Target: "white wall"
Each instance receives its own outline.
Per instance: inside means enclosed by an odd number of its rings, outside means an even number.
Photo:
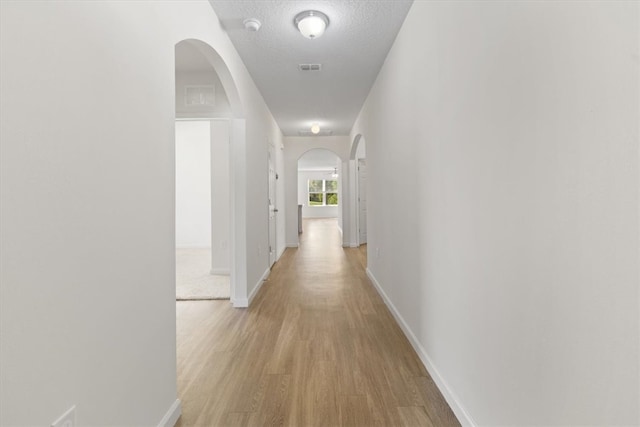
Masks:
[[[238,267],[246,272],[245,292],[252,292],[268,265],[268,252],[256,250],[267,245],[265,190],[255,183],[266,182],[266,139],[282,142],[282,136],[253,81],[207,1],[195,2],[0,2],[0,150],[0,407],[0,425],[48,425],[72,405],[77,405],[77,425],[158,425],[176,402],[174,139],[175,103],[174,44],[192,37],[209,43],[225,61],[237,86],[246,126],[233,131],[247,134],[241,146],[234,146],[234,178],[242,209],[237,220],[244,231],[241,242],[247,249]]]
[[[339,204],[337,212],[338,226],[341,233],[343,232],[345,212],[346,208],[345,207],[344,198],[345,192],[342,190],[346,188],[343,184],[344,178],[344,174],[343,165],[347,165],[349,161],[343,162],[339,160],[336,170],[339,176],[338,180],[338,188]],[[347,235],[343,235],[343,246],[348,246],[346,243],[347,239]]]
[[[346,190],[345,195],[345,200],[346,208],[344,212],[347,219],[349,234],[345,234],[345,238],[348,238],[348,245],[352,247],[358,247],[360,243],[359,228],[359,207],[357,199],[358,197],[358,159],[366,159],[366,143],[365,138],[361,135],[356,135],[353,139],[350,151],[351,155],[350,159],[343,168],[345,172],[344,174],[348,177],[346,181],[349,184],[344,186]]]
[[[211,200],[211,134],[209,121],[177,121],[175,125],[176,138],[175,142],[176,152],[176,208],[176,248],[206,248],[211,247],[211,225],[212,221]]]
[[[247,123],[246,181],[245,186],[247,190],[246,200],[247,224],[247,294],[251,296],[261,283],[261,279],[269,270],[268,202],[268,151],[269,141],[273,141],[276,147],[282,146],[283,142],[282,134],[266,107],[257,89],[253,85],[252,100],[245,101],[249,113],[262,120]],[[284,209],[277,214],[276,230],[279,234],[282,229],[286,214]],[[283,187],[276,185],[276,200],[285,200],[285,195],[280,193]],[[286,181],[285,175],[277,162],[277,167],[280,178]],[[278,234],[277,241],[284,240],[284,235]],[[278,154],[275,159],[278,163]]]
[[[307,185],[309,180],[322,180],[333,179],[330,174],[335,170],[332,169],[324,171],[310,171],[298,170],[298,176],[297,180],[298,184],[298,204],[303,204],[302,213],[303,218],[338,218],[339,212],[339,206],[309,206],[308,199],[308,189]],[[339,194],[339,205],[341,201],[341,194]]]
[[[366,144],[364,140],[361,140],[357,147],[356,146],[356,151],[354,159],[356,160],[358,159],[362,159],[366,158]]]
[[[328,149],[334,153],[343,161],[348,158],[349,152],[349,136],[333,136],[329,137],[284,137],[284,157],[283,161],[284,165],[285,185],[285,214],[286,222],[285,227],[286,235],[285,240],[288,247],[298,247],[298,229],[297,225],[298,199],[298,187],[297,183],[298,165],[298,159],[307,151],[318,148]],[[343,210],[345,205],[342,205]]]
[[[220,80],[216,73],[212,71],[192,71],[178,70],[176,73],[175,100],[176,118],[232,118],[230,104]],[[185,94],[186,86],[199,86],[201,85],[212,85],[215,89],[215,105],[211,106],[195,106],[186,104]]]
[[[212,274],[230,274],[230,170],[229,165],[230,159],[229,146],[229,120],[210,120],[211,130],[211,137],[210,141],[212,149],[211,166],[212,210],[211,214],[212,228],[211,232],[212,250]]]
[[[230,266],[230,233],[229,124],[228,120],[176,121],[176,248],[208,247],[212,248],[212,274],[229,274]]]
[[[369,267],[433,374],[463,421],[484,425],[636,425],[640,424],[639,365],[639,106],[638,2],[484,2],[415,2],[351,133],[366,136],[369,191]]]

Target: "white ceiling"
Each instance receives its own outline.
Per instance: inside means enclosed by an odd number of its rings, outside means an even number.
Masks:
[[[280,127],[285,135],[298,135],[300,130],[308,130],[313,122],[318,122],[323,130],[332,130],[334,135],[348,135],[357,116],[412,3],[412,0],[315,0],[209,0],[258,87]],[[313,40],[304,38],[294,25],[294,15],[305,10],[317,10],[326,14],[330,21],[324,36]],[[263,25],[257,33],[244,30],[242,21],[247,18],[257,18]],[[322,72],[300,72],[297,66],[303,63],[322,63]]]

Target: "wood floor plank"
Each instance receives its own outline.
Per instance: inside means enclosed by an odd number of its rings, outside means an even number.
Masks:
[[[266,387],[264,397],[259,404],[249,421],[249,425],[272,426],[284,426],[290,409],[289,403],[292,378],[292,375],[267,375]]]
[[[340,426],[359,427],[368,427],[375,424],[372,414],[369,410],[366,396],[355,395],[357,396],[343,396],[340,400],[339,406],[340,408]]]
[[[447,426],[458,425],[458,421],[450,408],[446,402],[442,397],[437,387],[431,377],[427,375],[428,376],[415,377],[414,380],[418,387],[418,391],[421,396],[423,404],[434,424],[440,426]]]
[[[402,424],[401,425],[405,427],[424,426],[433,426],[433,425],[424,407],[420,406],[412,406],[410,407],[398,407],[398,410]]]
[[[233,309],[227,301],[181,301],[177,303],[178,393],[184,407],[178,426],[400,426],[458,426],[458,422],[365,273],[366,248],[342,248],[336,221],[332,219],[306,220],[299,249],[286,249],[249,309]]]
[[[253,413],[247,412],[230,412],[225,415],[221,422],[226,427],[246,427],[254,425],[251,420]]]

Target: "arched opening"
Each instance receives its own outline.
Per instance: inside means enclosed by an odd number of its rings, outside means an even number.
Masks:
[[[246,250],[239,235],[245,227],[242,214],[244,205],[237,201],[243,190],[236,185],[239,165],[232,163],[236,151],[244,146],[244,123],[242,106],[239,101],[238,91],[224,62],[213,48],[202,41],[190,39],[175,44],[175,106],[176,116],[175,162],[176,181],[175,185],[176,243],[176,295],[178,300],[221,299],[230,299],[234,306],[246,306],[246,274],[238,274],[239,261]]]
[[[367,174],[366,151],[366,145],[364,137],[360,134],[355,137],[351,148],[349,164],[350,182],[350,224],[352,246],[359,246],[366,245],[367,241]]]
[[[342,162],[339,156],[330,150],[322,148],[314,148],[303,153],[298,159],[297,179],[298,199],[298,233],[304,233],[306,223],[310,221],[322,221],[328,223],[333,223],[342,234],[342,182],[341,178],[342,170]]]

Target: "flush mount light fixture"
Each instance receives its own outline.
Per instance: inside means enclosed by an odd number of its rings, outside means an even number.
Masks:
[[[318,134],[320,131],[320,127],[318,123],[313,123],[310,129],[313,134]]]
[[[329,23],[328,17],[322,12],[312,10],[308,10],[297,14],[294,19],[294,23],[303,36],[310,39],[314,39],[320,37],[324,32]]]

